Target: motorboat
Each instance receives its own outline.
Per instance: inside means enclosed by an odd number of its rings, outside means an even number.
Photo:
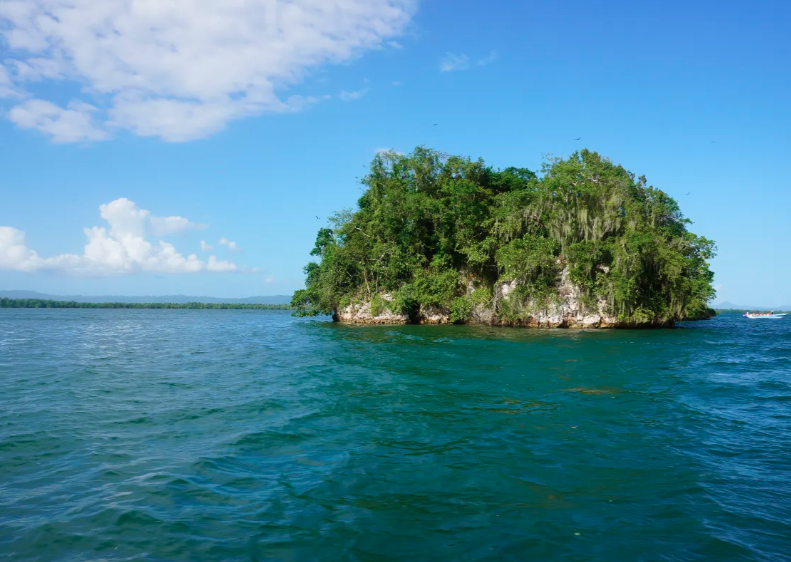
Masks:
[[[748,312],[742,316],[745,318],[754,319],[764,319],[762,318],[778,319],[783,318],[788,313],[775,313],[772,311],[763,311],[759,312]]]

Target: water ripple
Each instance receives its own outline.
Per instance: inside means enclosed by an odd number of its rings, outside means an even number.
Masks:
[[[0,323],[0,561],[171,560],[569,560],[787,561],[791,542],[791,321],[747,322],[734,315],[663,331],[540,331],[450,326],[344,326],[267,311],[2,310]]]

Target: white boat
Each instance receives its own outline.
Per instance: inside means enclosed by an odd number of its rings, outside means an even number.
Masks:
[[[751,319],[761,319],[765,318],[774,319],[779,319],[784,317],[788,313],[775,313],[772,311],[768,311],[766,312],[749,312],[743,315],[743,317]]]

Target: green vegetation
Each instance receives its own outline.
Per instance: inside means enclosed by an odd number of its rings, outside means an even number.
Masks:
[[[114,309],[219,309],[270,310],[292,310],[291,305],[256,304],[198,303],[200,302],[186,303],[98,303],[67,301],[59,301],[35,299],[18,299],[0,298],[0,308],[91,308]]]
[[[662,323],[709,316],[707,303],[715,296],[708,261],[714,256],[715,243],[686,230],[689,224],[672,198],[620,166],[587,149],[565,158],[548,159],[539,175],[525,168],[492,169],[479,160],[447,155],[422,147],[407,156],[392,152],[376,155],[363,182],[366,187],[356,210],[336,213],[329,227],[320,229],[312,255],[319,259],[305,266],[306,288],[295,293],[292,302],[297,315],[330,314],[353,302],[371,301],[378,311],[385,308],[414,315],[424,306],[449,310],[455,322],[468,321],[475,303],[489,306],[504,319],[517,320],[558,297],[557,289],[564,267],[571,280],[580,287],[589,306],[603,299],[623,323]],[[508,299],[495,299],[497,284],[514,280],[517,284]],[[385,292],[394,299],[390,302],[380,298]]]

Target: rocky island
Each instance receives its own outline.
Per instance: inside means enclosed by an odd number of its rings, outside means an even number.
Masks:
[[[356,211],[339,211],[318,234],[312,254],[318,259],[305,267],[306,288],[295,292],[292,302],[297,315],[331,314],[336,321],[361,324],[456,323],[555,328],[615,328],[668,327],[681,320],[709,318],[708,302],[715,296],[709,262],[716,250],[713,241],[691,233],[675,199],[595,152],[583,150],[565,158],[548,159],[539,174],[524,168],[493,169],[480,160],[447,155],[420,146],[412,154],[380,153],[372,161]]]

